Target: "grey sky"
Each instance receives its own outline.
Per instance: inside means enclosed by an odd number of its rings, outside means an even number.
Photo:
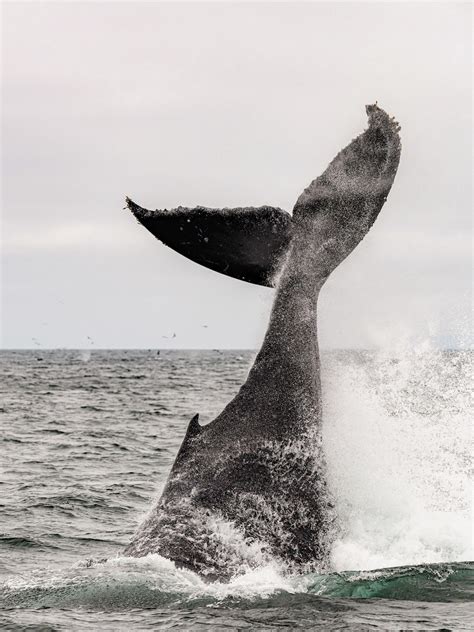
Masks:
[[[7,347],[88,347],[131,347],[234,348],[258,346],[265,327],[274,291],[245,284],[204,269],[162,246],[123,209],[125,194],[147,207],[273,205],[290,210],[302,189],[323,170],[338,151],[366,127],[364,104],[376,101],[401,123],[403,148],[399,172],[388,201],[369,236],[330,279],[320,300],[320,338],[324,347],[371,347],[430,338],[441,346],[461,346],[467,343],[471,284],[471,160],[470,5],[466,3],[273,3],[41,3],[4,3],[3,12],[2,181],[2,346]]]

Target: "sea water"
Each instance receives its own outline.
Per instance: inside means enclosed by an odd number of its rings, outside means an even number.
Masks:
[[[289,575],[275,563],[265,564],[234,578],[230,583],[207,583],[156,554],[140,559],[125,558],[120,554],[163,486],[190,418],[198,411],[202,424],[214,419],[244,381],[254,355],[248,351],[3,351],[0,355],[0,491],[0,628],[11,630],[231,629],[396,630],[473,630],[474,575],[470,486],[471,449],[470,440],[472,353],[437,350],[424,345],[385,352],[337,351],[322,353],[324,395],[324,440],[329,470],[329,483],[336,499],[340,529],[331,554],[332,573]]]

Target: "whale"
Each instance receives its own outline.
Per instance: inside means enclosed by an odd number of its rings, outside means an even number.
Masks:
[[[244,384],[220,414],[208,424],[199,424],[199,412],[191,419],[164,488],[123,553],[139,558],[154,552],[173,561],[178,567],[190,570],[209,581],[225,581],[265,563],[278,563],[289,572],[325,571],[329,566],[331,546],[340,528],[328,480],[322,432],[323,413],[317,324],[318,298],[327,278],[367,235],[387,199],[398,168],[401,150],[400,125],[376,104],[367,106],[368,128],[340,151],[321,175],[310,183],[297,199],[291,215],[275,207],[217,209],[202,207],[149,211],[127,198],[127,205],[140,223],[163,243],[197,263],[234,278],[275,288],[274,300],[264,340]]]

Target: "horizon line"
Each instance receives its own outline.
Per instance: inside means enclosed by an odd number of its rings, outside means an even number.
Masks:
[[[0,347],[0,353],[6,351],[33,351],[37,352],[44,351],[123,351],[179,351],[183,352],[194,351],[221,351],[258,352],[260,348],[236,347],[172,347],[174,348],[166,347]],[[384,347],[320,347],[320,351],[377,351],[388,348]],[[473,347],[467,347],[459,346],[455,347],[441,346],[435,346],[430,350],[443,351],[474,351]]]

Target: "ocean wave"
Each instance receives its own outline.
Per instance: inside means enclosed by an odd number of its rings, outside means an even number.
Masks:
[[[114,610],[145,608],[215,605],[257,605],[263,601],[281,605],[282,601],[298,596],[302,599],[324,598],[341,599],[383,599],[431,602],[471,602],[474,598],[474,562],[410,566],[372,571],[360,571],[326,574],[286,575],[275,565],[267,565],[234,578],[228,583],[207,583],[192,571],[176,568],[174,563],[153,553],[143,558],[116,558],[104,562],[91,560],[80,563],[65,571],[53,573],[47,569],[33,572],[28,580],[11,579],[0,586],[0,607],[5,608],[72,608],[85,607],[89,609]]]
[[[46,545],[42,542],[38,540],[25,537],[17,536],[11,536],[3,534],[0,537],[0,547],[9,547],[32,548],[42,548]]]

